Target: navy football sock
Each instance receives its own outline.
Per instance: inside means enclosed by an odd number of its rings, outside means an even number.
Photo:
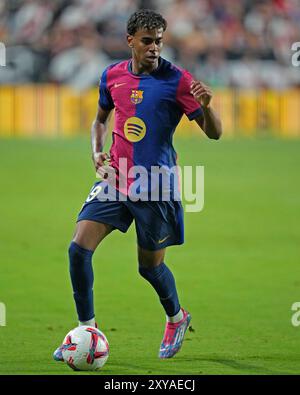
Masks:
[[[139,268],[139,272],[141,276],[148,280],[153,287],[156,291],[165,310],[166,314],[170,317],[174,316],[179,312],[180,308],[176,287],[174,276],[167,266],[163,263],[158,266],[150,269],[140,265]]]
[[[94,280],[92,264],[92,259],[93,251],[82,248],[74,242],[71,242],[69,249],[69,261],[70,263],[69,268],[73,290],[73,294],[76,306],[79,321],[88,321],[94,317],[93,292],[93,282]]]

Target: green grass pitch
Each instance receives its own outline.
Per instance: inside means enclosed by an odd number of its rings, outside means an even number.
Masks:
[[[181,352],[172,360],[158,360],[157,355],[164,328],[165,320],[162,308],[152,288],[138,275],[137,268],[134,226],[126,235],[116,231],[107,238],[94,255],[95,286],[94,290],[97,321],[109,340],[111,350],[109,359],[102,371],[89,374],[199,374],[300,374],[300,328],[291,324],[293,302],[300,301],[300,238],[299,233],[300,211],[299,155],[300,140],[246,139],[212,141],[197,138],[175,141],[180,165],[205,165],[205,206],[202,212],[185,214],[186,243],[182,246],[169,248],[166,259],[176,278],[182,305],[191,312],[193,332],[188,332]],[[0,240],[1,245],[0,270],[0,302],[5,303],[7,325],[0,327],[0,374],[84,374],[72,371],[67,365],[52,361],[52,352],[61,342],[65,334],[77,324],[68,272],[67,249],[72,236],[76,216],[95,179],[90,156],[88,138],[49,140],[0,140],[1,205]]]

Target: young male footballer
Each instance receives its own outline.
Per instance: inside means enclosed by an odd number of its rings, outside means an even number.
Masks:
[[[211,105],[212,91],[200,81],[195,81],[189,72],[174,65],[160,56],[163,44],[163,36],[168,24],[161,15],[151,10],[139,10],[130,17],[127,24],[127,42],[132,52],[132,59],[119,62],[106,68],[101,76],[98,112],[91,131],[92,157],[97,172],[103,179],[94,185],[78,216],[74,237],[69,248],[70,273],[76,307],[80,325],[96,326],[95,319],[93,297],[93,278],[92,257],[96,248],[109,233],[116,229],[126,232],[134,219],[137,236],[137,246],[138,268],[140,275],[150,283],[159,297],[167,318],[166,326],[159,351],[159,358],[171,358],[179,351],[192,316],[181,307],[173,274],[164,261],[167,246],[182,244],[184,240],[183,219],[183,210],[180,200],[175,198],[176,192],[176,184],[173,177],[166,188],[161,178],[153,186],[151,170],[154,165],[165,174],[176,165],[176,153],[172,145],[173,134],[183,114],[196,122],[210,139],[219,139],[222,133],[221,122]],[[108,131],[107,126],[108,117],[114,108],[115,114],[112,145],[109,156],[103,149]],[[133,170],[136,166],[146,170],[146,182],[136,185],[136,180],[140,177]],[[109,187],[108,171],[113,169],[116,179],[113,189]],[[61,345],[54,353],[54,360],[63,360]],[[169,199],[162,199],[164,188],[169,191]],[[156,189],[160,189],[155,199],[151,199],[151,193]],[[106,199],[98,197],[106,190]],[[115,189],[115,198],[110,198]]]

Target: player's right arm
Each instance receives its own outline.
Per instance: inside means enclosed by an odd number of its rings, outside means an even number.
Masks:
[[[107,172],[105,169],[105,165],[107,165],[109,158],[108,153],[103,152],[104,146],[108,132],[108,128],[107,126],[108,120],[111,110],[104,110],[99,105],[96,117],[92,124],[91,131],[92,158],[96,171],[100,176],[104,178],[104,177]]]
[[[109,156],[107,153],[103,152],[104,146],[108,131],[107,125],[109,116],[111,112],[114,108],[114,103],[109,90],[107,83],[107,78],[108,68],[106,68],[103,73],[100,80],[99,87],[99,92],[98,109],[96,117],[92,125],[91,132],[92,158],[97,172],[102,178],[106,178],[107,174],[107,169],[110,169],[109,162]]]

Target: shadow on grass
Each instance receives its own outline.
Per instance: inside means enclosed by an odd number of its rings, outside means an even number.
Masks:
[[[271,375],[283,375],[300,374],[298,373],[289,371],[289,372],[278,369],[272,369],[262,366],[255,365],[239,360],[230,359],[214,357],[215,358],[198,358],[184,359],[181,361],[195,363],[194,361],[215,363],[232,368],[233,369],[239,371],[243,374]]]
[[[113,363],[110,367],[107,366],[106,374],[110,374],[110,368],[114,374],[116,370],[120,370],[120,374],[129,374],[134,371],[134,374],[171,374],[175,375],[180,374],[192,374],[201,375],[209,374],[232,375],[236,374],[249,375],[298,375],[300,371],[300,365],[298,371],[295,365],[296,360],[292,357],[290,358],[292,369],[288,371],[284,368],[268,367],[250,363],[247,361],[243,361],[243,359],[255,359],[259,362],[266,364],[266,360],[269,360],[268,364],[271,365],[273,361],[282,361],[282,357],[266,356],[268,357],[251,356],[244,358],[236,359],[220,357],[217,356],[209,358],[204,356],[200,357],[187,358],[181,357],[160,361],[159,366],[157,364],[151,368],[144,365],[140,365],[126,364],[126,366],[117,363]],[[228,373],[223,367],[223,370],[221,366],[230,368],[234,371]],[[216,373],[216,365],[220,365],[219,373]],[[215,365],[214,367],[209,367],[207,363]]]

